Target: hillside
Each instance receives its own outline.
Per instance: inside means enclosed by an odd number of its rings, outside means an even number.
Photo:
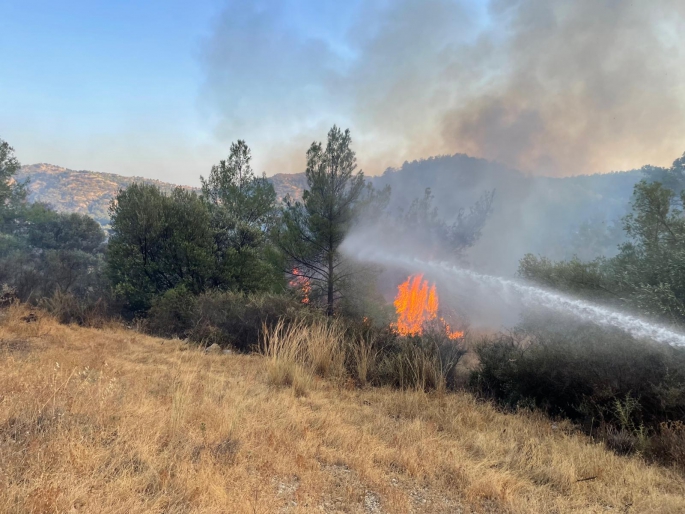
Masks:
[[[530,414],[504,414],[462,392],[437,395],[381,389],[366,389],[315,379],[296,395],[293,388],[270,385],[266,358],[255,355],[208,355],[177,341],[149,337],[114,325],[101,330],[60,325],[39,311],[35,322],[26,323],[24,307],[12,307],[0,317],[0,512],[176,512],[291,512],[416,513],[493,512],[532,513],[600,512],[673,513],[685,511],[685,486],[681,477],[665,469],[644,464],[639,458],[620,457],[574,432],[570,426]]]
[[[81,170],[72,170],[49,164],[33,164],[22,167],[17,179],[22,181],[30,177],[30,191],[29,200],[33,202],[43,202],[52,205],[56,210],[64,212],[76,212],[89,215],[103,225],[107,225],[109,221],[108,208],[111,200],[117,193],[120,188],[124,188],[133,182],[142,182],[156,185],[165,191],[171,190],[175,185],[157,180],[140,177],[126,177],[121,175]],[[285,174],[278,174],[270,178],[274,185],[279,199],[289,195],[299,198],[304,187],[304,174],[289,175]]]
[[[148,179],[141,177],[127,177],[120,175],[82,170],[76,171],[49,164],[35,164],[22,167],[16,178],[20,181],[30,178],[29,200],[33,202],[43,202],[49,204],[59,211],[66,212],[76,212],[89,215],[103,225],[107,225],[109,221],[108,209],[110,201],[117,193],[120,188],[124,188],[133,182],[142,182],[156,185],[166,191],[171,190],[175,185],[152,179]]]
[[[500,164],[459,154],[404,163],[401,168],[388,170],[381,176],[373,179],[376,186],[390,185],[392,189],[391,212],[397,212],[408,207],[413,199],[422,194],[425,188],[431,188],[439,214],[449,222],[455,219],[461,209],[467,211],[485,191],[496,191],[493,212],[484,229],[480,240],[465,257],[474,266],[485,272],[499,274],[510,274],[515,271],[519,260],[525,253],[543,254],[554,259],[565,259],[577,255],[583,259],[591,259],[601,255],[612,255],[623,238],[620,220],[627,213],[634,185],[644,176],[639,170],[590,175],[581,175],[564,178],[529,176]]]

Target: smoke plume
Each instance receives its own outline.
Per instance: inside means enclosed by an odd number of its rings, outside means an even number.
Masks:
[[[328,127],[334,123],[352,128],[359,159],[366,171],[375,173],[415,158],[460,152],[497,161],[536,174],[565,175],[633,168],[645,164],[666,165],[683,152],[685,93],[681,85],[685,77],[685,4],[679,0],[632,2],[613,0],[492,0],[486,4],[455,0],[373,0],[347,3],[268,0],[259,2],[232,0],[217,19],[201,51],[205,80],[202,104],[213,120],[219,137],[230,141],[242,136],[252,143],[257,157],[271,155],[258,163],[270,173],[302,170],[306,148],[301,143],[323,138]]]

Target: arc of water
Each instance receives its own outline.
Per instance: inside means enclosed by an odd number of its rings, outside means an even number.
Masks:
[[[516,292],[524,305],[543,305],[558,311],[569,313],[577,317],[602,325],[617,327],[638,338],[648,338],[660,343],[676,346],[685,346],[685,335],[659,324],[647,321],[625,313],[566,295],[549,291],[520,281],[480,273],[443,262],[434,262],[403,256],[395,252],[388,252],[369,250],[364,250],[355,255],[359,260],[381,264],[393,264],[399,267],[407,267],[446,274],[455,278],[469,279],[495,290]]]

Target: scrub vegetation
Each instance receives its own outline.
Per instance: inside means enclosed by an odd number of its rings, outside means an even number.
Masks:
[[[136,182],[120,190],[110,204],[108,232],[87,215],[55,212],[50,206],[27,201],[27,185],[14,179],[20,166],[9,144],[0,141],[0,487],[1,512],[346,512],[603,512],[609,509],[634,512],[682,512],[685,508],[685,350],[630,337],[619,330],[583,323],[543,310],[526,310],[511,331],[475,333],[465,321],[448,315],[434,285],[419,274],[405,280],[393,302],[381,285],[397,277],[359,262],[340,250],[345,238],[367,220],[388,220],[389,235],[399,241],[410,237],[428,254],[457,262],[478,242],[498,200],[492,189],[480,192],[471,207],[458,209],[453,216],[439,211],[428,188],[396,216],[391,209],[391,188],[376,189],[357,168],[350,133],[333,126],[325,143],[315,143],[308,149],[303,197],[278,202],[272,183],[252,172],[250,149],[243,140],[232,144],[227,159],[213,166],[199,191]],[[623,218],[624,240],[614,257],[555,261],[541,255],[522,255],[518,278],[681,329],[685,320],[685,171],[682,158],[669,169],[649,168],[634,189],[630,213]]]

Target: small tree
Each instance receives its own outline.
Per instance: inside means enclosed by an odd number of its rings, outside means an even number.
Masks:
[[[251,151],[242,139],[231,145],[229,157],[213,167],[207,180],[201,177],[203,198],[209,207],[214,242],[215,274],[212,279],[214,286],[246,292],[269,289],[277,280],[277,276],[273,253],[266,235],[273,224],[276,207],[276,194],[273,186],[264,176],[256,178],[250,165]]]
[[[133,313],[147,311],[154,298],[163,294],[168,290],[180,286],[195,294],[204,291],[213,272],[213,244],[207,207],[194,192],[190,192],[179,187],[169,195],[162,193],[156,186],[143,184],[132,184],[126,190],[121,190],[110,206],[111,232],[107,252],[107,260],[109,275],[116,293],[126,299],[129,308]]]
[[[486,222],[492,211],[494,196],[494,190],[484,192],[478,200],[467,211],[460,208],[455,219],[450,225],[441,218],[437,207],[433,205],[434,198],[430,188],[426,188],[422,198],[416,198],[405,212],[399,217],[400,225],[396,231],[406,237],[410,233],[414,244],[418,243],[435,257],[439,255],[449,258],[461,256],[466,249],[474,245],[480,237]]]
[[[21,165],[14,154],[14,149],[4,140],[0,139],[0,217],[2,222],[6,222],[15,210],[25,201],[27,194],[27,182],[21,183],[17,182],[14,176],[20,169]]]
[[[347,282],[359,270],[343,258],[339,250],[340,246],[351,227],[369,204],[387,199],[387,194],[377,194],[370,184],[366,184],[362,170],[357,172],[356,157],[351,147],[350,130],[341,131],[336,125],[329,132],[326,146],[316,142],[312,144],[307,153],[306,175],[308,187],[304,192],[302,202],[294,202],[288,197],[282,213],[282,221],[278,236],[279,245],[290,262],[289,272],[296,270],[297,276],[306,278],[311,283],[311,297],[323,299],[328,315],[333,314],[335,303],[343,294]]]

